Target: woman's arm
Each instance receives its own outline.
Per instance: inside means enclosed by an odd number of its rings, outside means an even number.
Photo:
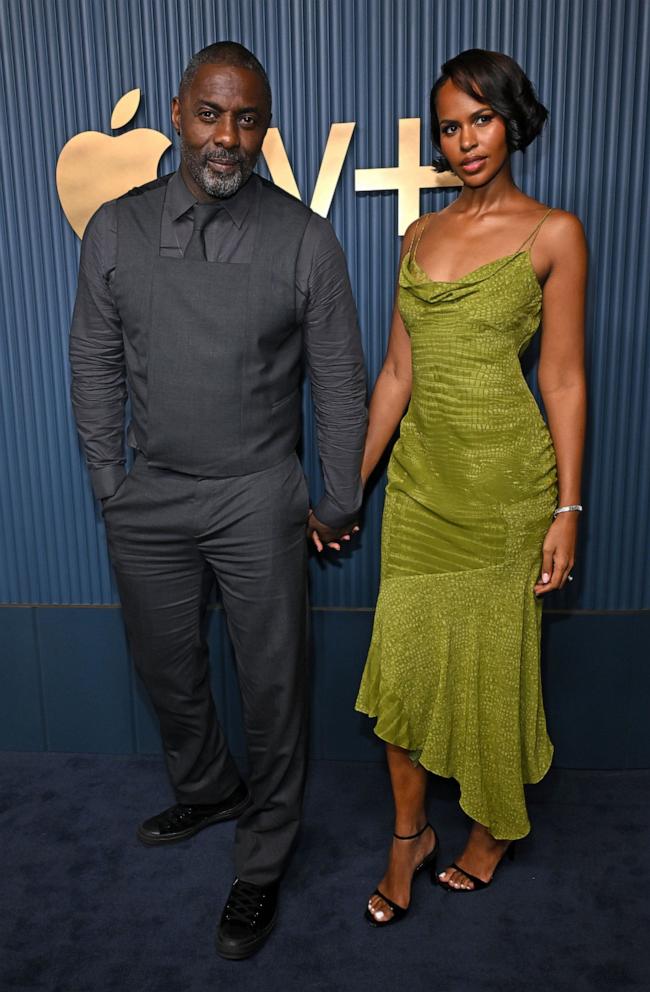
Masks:
[[[538,381],[556,454],[559,487],[558,506],[579,504],[586,415],[586,392],[584,366],[584,317],[587,270],[587,246],[582,226],[577,218],[563,213],[549,229],[545,244],[551,263],[543,291],[542,339],[538,373]],[[574,562],[579,512],[561,513],[551,524],[544,542],[541,575],[534,592],[539,595],[564,586]]]
[[[410,339],[399,313],[397,302],[398,288],[396,296],[386,356],[374,388],[369,407],[369,420],[361,471],[361,478],[363,486],[376,466],[401,419],[410,399],[412,378],[411,353]],[[406,232],[400,256],[400,267],[404,255],[409,249],[416,225],[412,224]]]

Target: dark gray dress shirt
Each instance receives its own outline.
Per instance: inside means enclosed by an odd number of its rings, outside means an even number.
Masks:
[[[314,512],[326,523],[352,520],[360,505],[362,493],[358,477],[366,429],[365,374],[357,317],[343,253],[329,222],[312,213],[297,258],[295,286],[298,318],[302,328],[306,371],[310,376],[326,493]],[[73,375],[71,396],[96,498],[112,496],[124,477],[124,406],[127,394],[121,321],[110,289],[117,258],[117,201],[109,201],[99,209],[88,224],[82,243],[77,298],[71,332],[70,353]],[[255,174],[234,197],[224,199],[205,231],[206,261],[250,263],[255,235],[250,219],[259,181]],[[192,235],[194,199],[178,170],[167,184],[160,234],[160,255],[180,258]],[[146,388],[134,381],[131,389]]]

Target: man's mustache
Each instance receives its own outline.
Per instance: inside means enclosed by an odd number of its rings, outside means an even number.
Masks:
[[[231,153],[225,151],[219,152],[206,153],[203,158],[204,163],[209,161],[222,163],[233,164],[237,163],[240,164],[243,162],[243,157],[239,154],[235,152]]]

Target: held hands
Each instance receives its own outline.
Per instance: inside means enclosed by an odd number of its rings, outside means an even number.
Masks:
[[[551,524],[544,540],[541,573],[540,577],[534,587],[535,596],[543,595],[553,590],[563,588],[568,580],[571,569],[574,565],[577,534],[578,513],[561,513]]]
[[[335,529],[329,527],[318,519],[310,509],[307,524],[307,536],[313,543],[319,553],[323,551],[325,545],[333,550],[340,551],[341,547],[341,541],[350,541],[351,535],[358,532],[360,528],[356,524],[349,528]]]

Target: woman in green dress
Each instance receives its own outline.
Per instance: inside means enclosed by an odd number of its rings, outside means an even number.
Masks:
[[[373,393],[362,474],[365,484],[401,420],[399,437],[390,460],[382,534],[382,576],[372,641],[356,707],[376,720],[375,733],[385,741],[395,808],[395,829],[386,872],[369,901],[365,916],[375,927],[397,922],[409,907],[413,879],[423,867],[434,873],[439,842],[425,812],[426,771],[459,780],[461,806],[473,822],[464,850],[436,878],[453,892],[472,892],[488,884],[511,842],[530,831],[522,786],[541,780],[553,758],[541,697],[539,655],[542,598],[571,579],[580,506],[580,483],[585,417],[583,323],[587,252],[582,226],[574,215],[539,203],[515,187],[509,159],[538,136],[548,115],[518,64],[503,54],[473,49],[447,62],[431,94],[433,141],[441,156],[438,169],[451,169],[464,183],[459,197],[442,211],[422,217],[406,231],[399,267],[397,297],[386,358]],[[548,421],[548,428],[522,374],[520,358],[542,320],[538,381]]]

